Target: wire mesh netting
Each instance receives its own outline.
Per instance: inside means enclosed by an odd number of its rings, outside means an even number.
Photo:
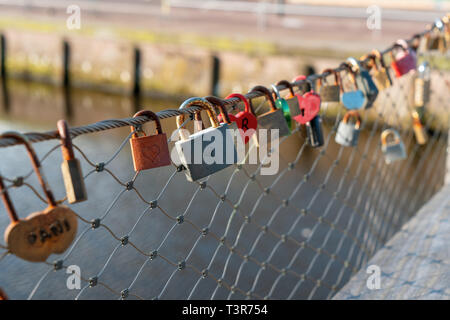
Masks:
[[[337,128],[345,113],[343,106],[323,103],[321,109],[325,142],[321,149],[309,146],[302,127],[296,127],[290,136],[281,138],[279,146],[279,169],[275,175],[261,175],[261,168],[271,164],[263,159],[257,164],[235,164],[199,182],[187,182],[185,173],[174,165],[135,173],[132,167],[129,143],[132,134],[129,128],[118,128],[87,135],[79,135],[74,141],[75,152],[82,164],[89,200],[70,206],[77,214],[79,227],[76,238],[68,250],[60,255],[52,255],[43,263],[30,263],[10,254],[5,243],[1,243],[0,286],[12,298],[47,299],[264,299],[330,299],[416,212],[444,183],[449,123],[450,73],[443,67],[449,56],[435,51],[418,55],[421,61],[428,61],[431,67],[431,96],[426,108],[425,125],[429,141],[423,145],[416,143],[411,116],[411,100],[414,72],[394,80],[393,86],[380,92],[374,107],[361,111],[362,121],[359,142],[356,147],[345,147],[335,142]],[[0,168],[6,186],[21,219],[32,212],[42,210],[45,202],[23,147],[2,148]],[[60,170],[61,157],[59,141],[45,141],[34,145],[53,191],[62,204],[66,201]],[[405,160],[386,164],[380,145],[380,133],[387,128],[395,128],[400,134],[409,155]],[[68,289],[67,282],[75,264],[78,268],[82,288]],[[264,99],[256,98],[254,104],[258,115],[269,109]],[[0,212],[0,224],[3,231],[10,222],[3,207]],[[161,120],[167,133],[174,127],[174,118]],[[121,140],[111,148],[105,144],[113,135]],[[185,126],[193,126],[188,118]],[[265,155],[268,161],[274,152]]]

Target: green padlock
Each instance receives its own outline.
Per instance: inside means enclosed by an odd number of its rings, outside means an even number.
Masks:
[[[280,93],[276,86],[272,84],[273,94],[275,99],[275,104],[277,108],[282,110],[284,116],[289,128],[292,128],[292,117],[291,117],[289,105],[285,99],[281,97]]]

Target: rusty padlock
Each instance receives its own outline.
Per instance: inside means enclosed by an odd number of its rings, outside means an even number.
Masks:
[[[438,19],[432,26],[428,24],[427,28],[428,32],[424,36],[426,45],[426,49],[431,51],[434,50],[438,50],[443,53],[447,50],[446,46],[445,31],[445,26],[443,21]]]
[[[54,253],[58,254],[62,253],[70,246],[76,235],[78,222],[76,215],[69,207],[57,204],[51,191],[48,186],[46,181],[40,170],[41,165],[33,149],[26,136],[16,132],[6,132],[0,136],[0,138],[9,138],[14,139],[25,145],[33,167],[46,198],[48,206],[45,210],[32,213],[25,219],[19,219],[5,187],[0,176],[0,193],[11,222],[5,231],[4,238],[10,252],[19,257],[25,260],[33,262],[45,262],[49,255]]]
[[[420,119],[420,117],[417,111],[413,111],[412,113],[413,121],[413,130],[415,135],[416,141],[418,144],[422,145],[426,144],[428,140],[428,136],[427,131],[425,127],[422,123]]]
[[[392,84],[392,80],[390,76],[384,61],[383,56],[378,50],[373,50],[368,56],[372,63],[371,68],[373,79],[377,86],[379,90],[383,90],[390,87]]]
[[[271,110],[257,117],[258,125],[258,132],[262,129],[267,131],[268,142],[274,141],[275,137],[271,134],[273,130],[278,130],[278,136],[279,138],[290,135],[290,130],[284,117],[283,111],[281,109],[277,109],[271,93],[268,89],[263,86],[256,86],[248,92],[257,92],[261,93],[265,95],[266,99],[269,103]],[[260,144],[265,144],[259,137],[258,140]],[[251,103],[251,99],[249,102]]]
[[[231,130],[230,125],[226,123],[219,124],[217,116],[211,103],[202,98],[195,97],[187,100],[180,106],[180,110],[193,106],[197,106],[207,111],[212,126],[189,136],[182,128],[185,119],[184,114],[177,116],[176,120],[181,140],[175,142],[175,146],[178,153],[181,164],[185,167],[188,181],[196,181],[226,168],[233,164],[237,164],[238,158],[235,142],[235,130]],[[205,156],[205,152],[210,152]]]
[[[332,69],[326,69],[321,73],[326,74],[334,74],[334,83],[329,85],[326,81],[326,77],[322,78],[321,76],[318,80],[319,91],[322,103],[334,103],[332,102],[339,103],[340,101],[340,96],[341,92],[340,79],[339,73]]]
[[[75,157],[72,142],[68,125],[65,120],[58,120],[57,126],[61,143],[61,148],[63,159],[61,166],[61,170],[65,187],[67,199],[70,204],[81,202],[87,200],[87,195],[84,180],[79,160]]]
[[[8,296],[6,294],[2,289],[1,287],[0,289],[0,301],[3,300],[8,300]]]
[[[134,128],[132,126],[130,131],[134,133],[130,140],[131,149],[134,167],[135,171],[145,170],[170,165],[171,163],[166,134],[162,132],[161,124],[158,116],[154,112],[147,110],[143,110],[136,113],[133,117],[144,116],[154,121],[155,121],[157,134],[146,136],[141,127],[140,127],[134,132]],[[145,136],[139,136],[137,135],[142,132]]]

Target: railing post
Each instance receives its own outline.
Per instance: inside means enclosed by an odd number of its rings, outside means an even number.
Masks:
[[[220,89],[219,85],[220,79],[220,60],[216,55],[212,55],[212,66],[211,85],[211,94],[214,96],[218,96],[219,94]]]
[[[134,105],[134,111],[138,112],[141,98],[141,91],[142,93],[141,84],[141,57],[142,59],[141,50],[135,46],[134,51],[134,55],[133,60],[134,58],[133,67],[133,90],[132,90]]]
[[[4,35],[5,34],[0,34],[0,75],[3,82],[5,80],[7,75],[6,72],[6,39]]]
[[[6,63],[7,47],[6,38],[4,34],[0,34],[0,69],[1,87],[3,99],[3,106],[5,111],[8,112],[10,108],[10,104],[9,93],[7,82],[7,72]]]
[[[70,50],[71,52],[70,44],[67,40],[63,40],[63,82],[63,88],[65,108],[65,114],[67,118],[71,118],[72,114],[71,92],[70,88],[71,84],[70,73]]]

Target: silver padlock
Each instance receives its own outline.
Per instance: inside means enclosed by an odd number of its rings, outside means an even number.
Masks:
[[[405,159],[407,156],[406,150],[403,142],[399,134],[396,130],[392,129],[387,129],[382,132],[381,137],[381,143],[382,151],[385,157],[385,161],[388,165],[393,162]],[[389,142],[388,138],[391,138]]]
[[[339,124],[335,139],[336,142],[344,146],[357,146],[360,131],[361,119],[360,114],[356,111],[349,111],[344,115],[343,120]],[[350,124],[349,120],[351,118],[355,118],[355,122]]]
[[[307,137],[307,140],[310,146],[315,148],[318,147],[323,146],[324,142],[322,124],[322,120],[320,116],[321,115],[316,115],[313,119],[305,124]]]
[[[270,105],[271,110],[257,117],[258,125],[258,130],[263,129],[267,130],[268,143],[275,139],[271,136],[271,130],[279,130],[279,138],[290,135],[291,133],[290,129],[286,121],[282,110],[276,108],[275,102],[270,91],[263,86],[257,86],[253,88],[248,92],[256,92],[263,93],[268,101]],[[262,143],[261,138],[258,142]],[[248,101],[251,103],[251,100]]]
[[[227,123],[218,124],[217,116],[212,106],[206,99],[195,97],[187,100],[181,105],[179,109],[183,109],[192,106],[198,106],[207,111],[212,126],[201,131],[188,135],[184,129],[180,129],[184,122],[184,115],[179,115],[176,120],[181,139],[182,140],[176,141],[175,146],[182,164],[186,170],[186,176],[189,181],[196,181],[224,169],[238,161],[235,143],[236,133]]]

